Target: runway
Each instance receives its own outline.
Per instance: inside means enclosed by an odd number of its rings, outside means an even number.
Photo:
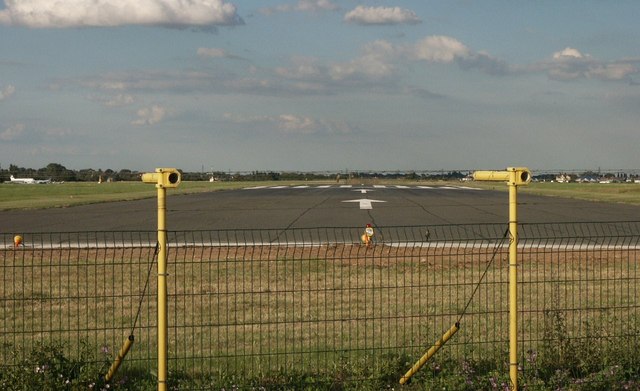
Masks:
[[[329,227],[360,227],[368,223],[378,226],[402,226],[501,223],[508,223],[508,193],[476,189],[471,186],[286,186],[257,187],[186,195],[172,195],[168,190],[167,205],[167,229],[172,230],[287,229]],[[157,203],[155,198],[134,201],[105,203],[73,207],[38,210],[16,210],[0,212],[0,233],[114,231],[154,231],[157,226]],[[640,221],[640,207],[629,205],[575,200],[519,194],[518,220],[522,223]]]

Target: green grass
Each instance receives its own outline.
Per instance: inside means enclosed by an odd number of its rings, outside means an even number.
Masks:
[[[525,186],[520,186],[518,191],[522,194],[529,194],[595,201],[640,205],[640,184],[630,183],[614,183],[610,184],[590,183],[567,183],[533,182]],[[502,191],[507,191],[508,187],[505,183],[471,182],[470,186],[479,187],[486,189]]]
[[[45,185],[21,185],[5,183],[0,185],[0,210],[23,209],[36,209],[56,207],[64,207],[103,202],[132,200],[155,197],[157,193],[155,185],[138,182],[124,182],[102,183],[71,182]],[[235,189],[250,186],[264,185],[271,182],[194,182],[182,182],[178,188],[167,190],[168,196],[174,195]]]

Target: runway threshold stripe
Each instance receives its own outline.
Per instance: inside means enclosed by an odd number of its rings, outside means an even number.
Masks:
[[[389,188],[394,189],[419,189],[442,190],[468,190],[479,191],[483,189],[464,186],[416,186],[396,185],[392,186],[382,185],[374,185],[370,188],[377,189],[385,189]],[[303,189],[316,188],[323,189],[332,188],[349,189],[353,188],[353,185],[340,185],[336,187],[333,185],[320,185],[316,186],[306,185],[293,186],[283,185],[277,186],[262,186],[246,187],[242,190],[276,189],[285,189],[289,188],[294,189]]]

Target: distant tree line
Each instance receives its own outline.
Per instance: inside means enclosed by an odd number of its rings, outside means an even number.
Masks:
[[[20,167],[10,163],[9,169],[0,169],[0,181],[8,181],[11,175],[17,178],[30,178],[47,180],[48,179],[55,182],[82,182],[115,181],[121,181],[140,180],[140,173],[126,169],[118,171],[108,169],[104,170],[100,169],[97,170],[91,169],[71,170],[58,163],[50,163],[45,167],[37,169]]]
[[[207,172],[186,172],[181,170],[182,181],[274,181],[297,180],[336,180],[359,179],[393,179],[422,180],[455,180],[463,178],[469,174],[460,171],[414,172],[416,171],[374,172],[346,171],[342,172],[284,172],[273,171],[225,172],[221,171]],[[49,180],[58,182],[140,181],[141,172],[127,169],[117,171],[110,169],[94,169],[90,168],[77,170],[69,169],[58,163],[50,163],[46,166],[38,169],[21,167],[11,163],[8,169],[0,168],[0,182],[9,181],[10,174],[18,178],[33,178],[39,180]]]

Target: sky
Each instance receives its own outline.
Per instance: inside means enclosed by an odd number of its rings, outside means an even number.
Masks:
[[[0,0],[0,166],[39,168],[55,162],[71,168],[152,170],[156,167],[175,167],[187,171],[360,171],[501,169],[521,165],[536,170],[640,169],[640,2],[635,0],[525,1],[482,0],[401,1],[381,0],[135,0]]]

